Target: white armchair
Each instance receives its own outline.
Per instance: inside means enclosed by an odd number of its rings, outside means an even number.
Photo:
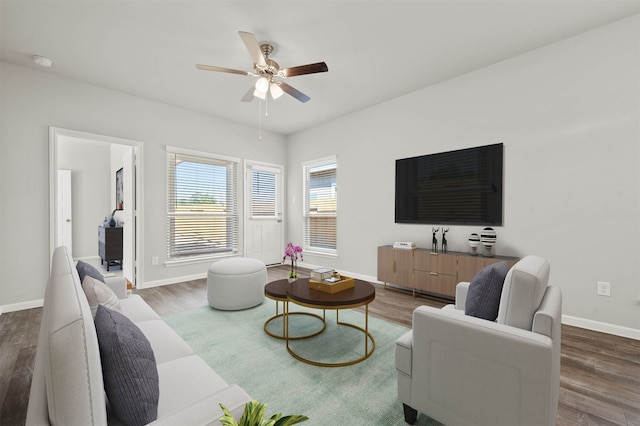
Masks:
[[[549,276],[549,262],[537,256],[526,256],[507,273],[502,290],[496,322],[465,315],[465,304],[469,283],[459,283],[456,290],[456,304],[439,309],[422,306],[413,311],[413,329],[397,340],[395,357],[399,401],[403,404],[406,423],[414,424],[419,411],[447,425],[555,425],[559,393],[562,295],[559,288],[547,285]]]

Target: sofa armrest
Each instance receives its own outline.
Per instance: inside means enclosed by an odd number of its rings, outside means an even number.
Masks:
[[[125,299],[128,297],[127,292],[127,288],[126,279],[123,277],[109,277],[105,279],[105,283],[116,295],[120,299]]]
[[[449,424],[555,424],[554,397],[550,390],[559,385],[559,377],[553,370],[553,342],[549,337],[532,332],[461,314],[455,310],[444,310],[423,306],[414,310],[410,399],[410,407]],[[498,414],[495,407],[501,407]]]
[[[456,309],[464,311],[465,310],[466,302],[467,295],[470,283],[468,282],[459,282],[456,287],[456,294],[455,305]]]

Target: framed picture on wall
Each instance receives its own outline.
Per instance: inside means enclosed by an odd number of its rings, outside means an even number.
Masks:
[[[123,168],[120,168],[116,173],[116,210],[123,210]]]

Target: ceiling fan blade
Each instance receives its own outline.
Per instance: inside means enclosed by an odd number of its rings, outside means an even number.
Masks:
[[[236,74],[250,76],[254,75],[253,74],[249,72],[245,71],[227,68],[215,66],[196,64],[196,68],[203,70],[221,72]]]
[[[252,85],[244,96],[241,100],[243,102],[250,102],[253,100],[254,96],[255,87],[256,86]]]
[[[239,34],[242,39],[254,62],[255,63],[262,66],[266,66],[266,62],[262,53],[260,46],[255,37],[252,33],[241,31],[239,31]]]
[[[325,62],[316,63],[287,68],[282,70],[284,77],[291,77],[295,76],[315,73],[326,72],[329,70]]]
[[[282,90],[288,94],[292,96],[298,100],[303,103],[305,103],[310,100],[310,97],[309,97],[303,93],[289,85],[283,82],[279,82],[279,85]]]

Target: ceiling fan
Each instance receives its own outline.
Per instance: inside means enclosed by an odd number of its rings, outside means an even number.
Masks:
[[[314,73],[327,72],[328,68],[325,62],[321,62],[281,69],[278,63],[269,58],[273,50],[273,46],[269,44],[259,44],[253,33],[238,31],[254,63],[254,72],[245,71],[209,65],[196,64],[197,69],[204,70],[237,74],[255,77],[259,77],[257,81],[248,91],[242,99],[243,102],[250,102],[255,97],[266,99],[268,91],[273,99],[278,99],[284,92],[304,103],[311,98],[280,79]]]

